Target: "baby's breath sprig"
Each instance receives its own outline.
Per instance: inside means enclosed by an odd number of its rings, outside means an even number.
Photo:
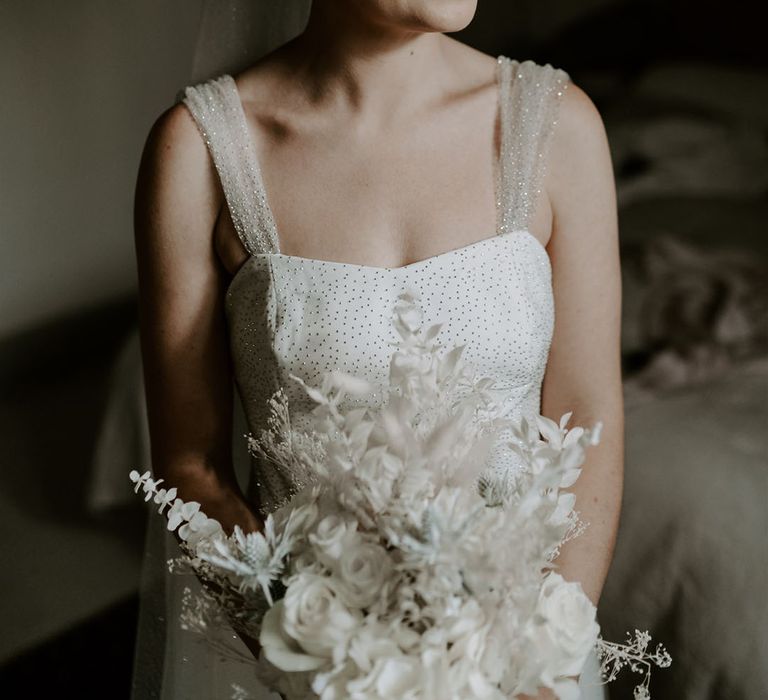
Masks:
[[[635,628],[633,637],[628,631],[626,644],[606,641],[599,635],[595,648],[601,663],[601,675],[607,683],[615,679],[622,668],[628,666],[633,672],[645,674],[642,681],[634,688],[633,695],[635,700],[649,700],[651,696],[649,689],[651,666],[655,665],[661,668],[669,667],[672,661],[672,657],[660,642],[653,651],[649,652],[648,647],[651,637],[648,631],[641,631]]]

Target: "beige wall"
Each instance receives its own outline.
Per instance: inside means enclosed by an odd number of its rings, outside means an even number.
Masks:
[[[142,145],[153,120],[175,99],[175,93],[188,79],[201,0],[101,0],[3,0],[0,4],[0,256],[0,339],[66,312],[95,305],[135,289],[135,261],[131,226],[133,189]]]

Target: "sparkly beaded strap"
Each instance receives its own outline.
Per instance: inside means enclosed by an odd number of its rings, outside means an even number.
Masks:
[[[521,62],[502,56],[500,60],[501,141],[501,159],[499,171],[497,201],[499,205],[499,233],[528,229],[546,171],[547,150],[551,135],[557,122],[559,106],[570,77],[566,71],[547,64],[541,65],[529,60]]]
[[[250,254],[280,252],[273,216],[267,202],[263,182],[242,106],[234,80],[230,75],[225,74],[217,78],[184,89],[182,102],[187,106],[196,122],[209,149],[220,180],[235,229],[245,248]]]

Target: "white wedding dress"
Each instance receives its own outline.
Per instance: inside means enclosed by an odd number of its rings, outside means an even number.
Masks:
[[[569,78],[566,72],[551,66],[499,57],[497,68],[499,103],[500,146],[495,163],[498,230],[475,242],[401,267],[387,268],[283,255],[235,82],[229,74],[185,89],[183,100],[199,126],[221,180],[235,229],[250,255],[229,284],[225,301],[235,378],[248,428],[256,436],[266,425],[269,398],[280,386],[286,391],[293,424],[298,428],[314,404],[289,374],[299,375],[310,385],[319,385],[323,371],[338,367],[385,386],[389,359],[397,337],[391,322],[393,304],[400,293],[409,289],[417,294],[427,323],[443,322],[440,338],[447,347],[465,343],[464,358],[483,375],[494,378],[506,409],[515,416],[539,413],[541,387],[553,332],[554,308],[548,252],[528,229],[545,170],[547,146],[557,121],[558,108]],[[232,697],[233,683],[247,690],[254,699],[275,698],[255,682],[247,664],[221,657],[177,625],[183,587],[196,588],[195,578],[166,574],[164,560],[175,552],[175,541],[162,531],[162,517],[151,520],[134,683],[133,700],[222,700]],[[266,469],[253,457],[247,495],[265,513],[275,509],[300,485],[294,474]],[[597,672],[597,658],[591,655],[580,682],[583,700],[600,700],[606,696]],[[511,456],[499,450],[491,464],[495,470],[515,469]],[[225,636],[248,654],[233,632]],[[382,396],[378,392],[366,401],[374,407]]]

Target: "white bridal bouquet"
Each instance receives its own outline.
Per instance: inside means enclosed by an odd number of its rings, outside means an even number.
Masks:
[[[293,430],[284,393],[279,391],[272,397],[270,425],[259,437],[248,436],[251,452],[301,477],[301,486],[289,501],[267,517],[262,532],[227,534],[193,502],[184,502],[147,473],[131,472],[131,480],[167,514],[168,529],[179,534],[183,556],[170,562],[172,569],[195,573],[203,583],[203,595],[187,597],[183,626],[204,635],[213,624],[226,624],[260,641],[262,653],[252,661],[257,677],[288,699],[355,700],[504,700],[548,686],[562,700],[579,698],[576,679],[591,651],[597,651],[606,683],[625,665],[646,674],[634,693],[638,700],[647,698],[651,664],[668,667],[672,659],[661,645],[649,652],[650,635],[638,631],[623,645],[602,640],[594,606],[578,583],[564,580],[553,564],[562,544],[585,529],[574,508],[575,496],[565,490],[577,480],[588,446],[598,443],[600,428],[567,427],[570,413],[556,422],[538,415],[534,424],[502,415],[491,379],[475,377],[462,361],[463,345],[444,352],[437,341],[441,323],[424,328],[416,296],[403,293],[395,304],[393,321],[401,339],[391,358],[388,395],[380,408],[348,407],[343,398],[380,390],[362,379],[338,372],[326,373],[321,387],[309,387],[295,376],[315,402],[310,430]],[[500,443],[518,456],[521,468],[500,473],[488,460],[492,448]]]

